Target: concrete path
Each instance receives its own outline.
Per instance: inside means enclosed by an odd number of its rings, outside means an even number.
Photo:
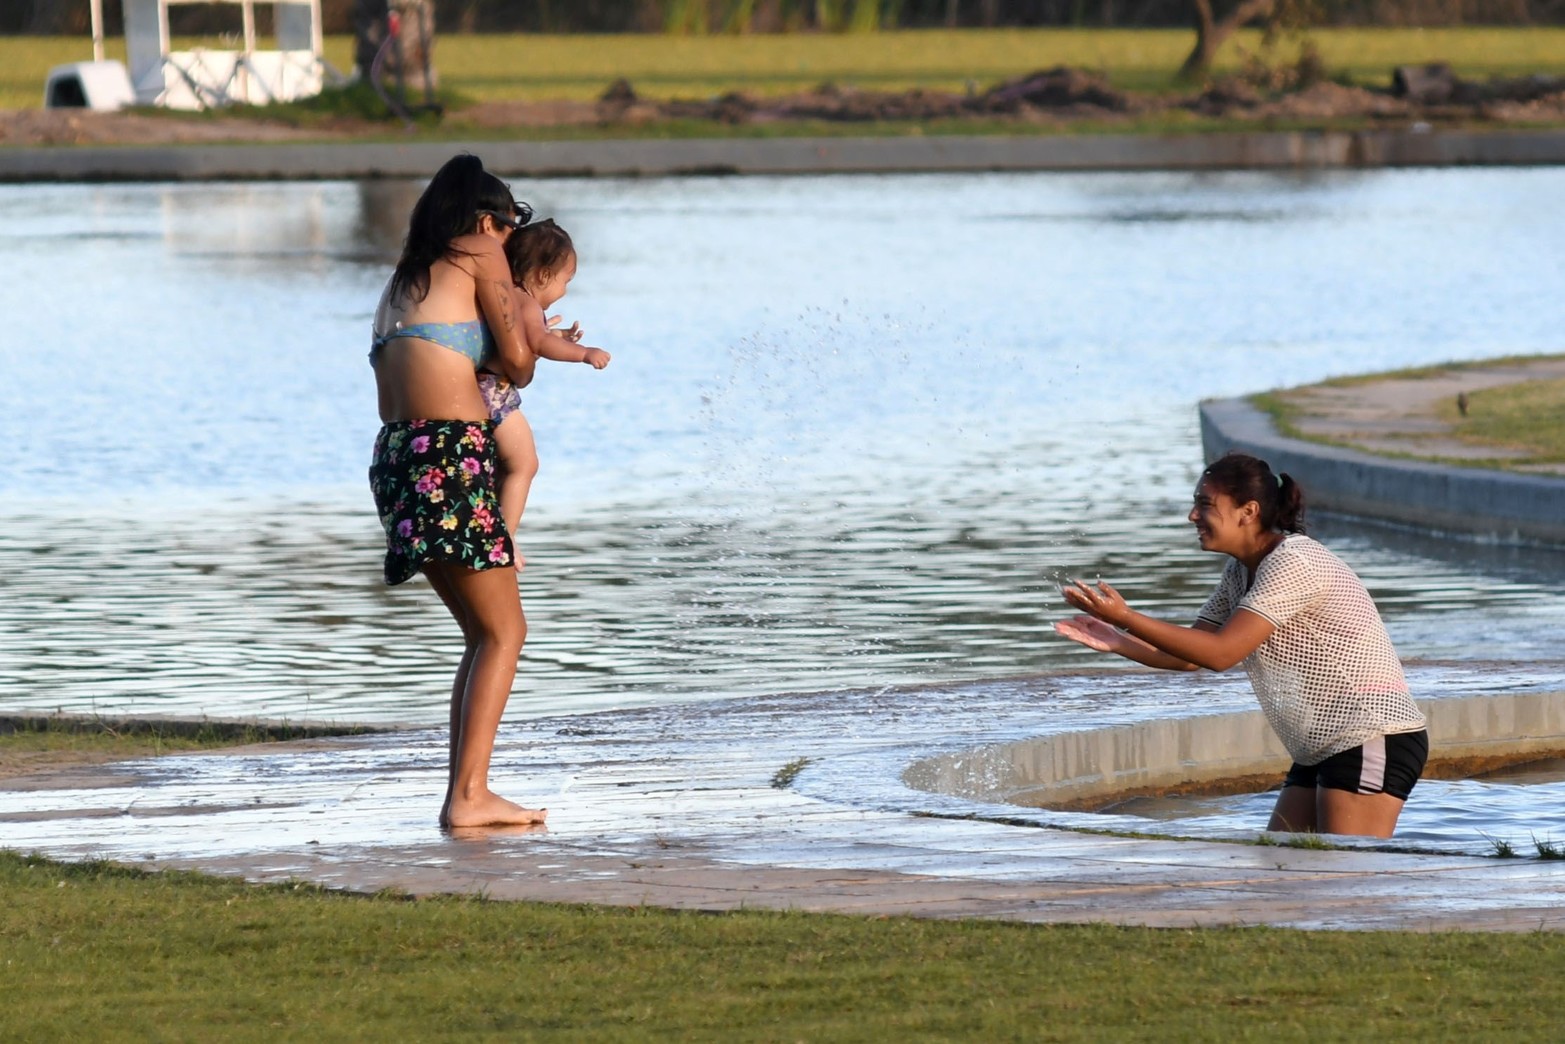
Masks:
[[[791,138],[712,138],[587,141],[463,141],[384,143],[349,142],[0,148],[0,181],[426,178],[455,152],[470,151],[482,157],[489,168],[511,177],[675,176],[713,174],[781,174],[1012,171],[1298,169],[1476,165],[1557,165],[1565,161],[1565,130],[1437,130],[1415,129],[1347,131],[1273,131],[1171,135],[1104,134]]]
[[[1180,689],[1186,695],[1127,712],[1127,695],[1145,688],[1145,676],[1122,673],[926,689],[750,699],[524,722],[505,726],[496,756],[496,787],[516,799],[552,807],[547,830],[475,830],[447,836],[434,826],[447,757],[441,730],[415,730],[220,751],[14,778],[0,785],[0,845],[66,859],[105,858],[134,865],[195,869],[261,881],[304,880],[351,890],[476,893],[495,898],[724,910],[747,908],[1175,926],[1264,924],[1307,928],[1536,930],[1565,928],[1565,862],[1384,850],[1365,843],[1345,851],[1258,846],[1255,832],[1229,842],[1111,836],[1060,827],[1094,820],[1019,808],[980,806],[908,789],[900,770],[914,757],[1032,734],[1186,711],[1247,707],[1248,689],[1225,678]],[[1422,680],[1450,689],[1481,688],[1494,672],[1471,666]]]

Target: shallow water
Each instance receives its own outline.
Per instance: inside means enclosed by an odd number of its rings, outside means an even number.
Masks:
[[[1565,852],[1565,762],[1554,761],[1530,765],[1525,773],[1508,773],[1467,780],[1421,780],[1411,795],[1398,822],[1395,839],[1398,844],[1420,844],[1440,850],[1485,855],[1556,858]],[[1152,821],[1146,825],[1199,837],[1212,832],[1264,830],[1277,797],[1275,791],[1222,797],[1141,799],[1119,803],[1105,812]]]
[[[1182,515],[1200,462],[1196,402],[1346,373],[1454,359],[1558,350],[1562,169],[1244,174],[987,175],[540,182],[518,190],[577,237],[582,268],[560,310],[616,355],[608,371],[547,364],[525,401],[544,463],[522,531],[530,641],[510,715],[524,717],[780,692],[981,679],[1116,666],[1052,635],[1061,576],[1104,576],[1150,612],[1192,616],[1221,567],[1196,549]],[[378,583],[377,529],[362,475],[377,422],[365,352],[369,316],[418,185],[341,183],[0,187],[0,305],[12,328],[0,349],[0,436],[12,451],[0,487],[0,708],[437,723],[455,654],[450,624],[420,581],[389,591]],[[1332,519],[1318,533],[1366,577],[1403,657],[1557,663],[1565,606],[1565,554],[1444,542]],[[1149,676],[1116,698],[1162,705],[1181,682]]]

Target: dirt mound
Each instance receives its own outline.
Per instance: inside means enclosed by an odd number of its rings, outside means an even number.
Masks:
[[[1060,66],[999,84],[973,101],[969,107],[975,111],[991,113],[1018,113],[1028,108],[1039,110],[1104,110],[1112,112],[1126,112],[1133,108],[1129,96],[1112,88],[1103,75],[1069,67]]]

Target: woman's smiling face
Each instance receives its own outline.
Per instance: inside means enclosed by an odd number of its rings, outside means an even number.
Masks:
[[[1201,549],[1214,552],[1228,552],[1242,543],[1248,505],[1237,504],[1232,496],[1214,488],[1204,480],[1196,487],[1193,506],[1186,518],[1196,527]]]

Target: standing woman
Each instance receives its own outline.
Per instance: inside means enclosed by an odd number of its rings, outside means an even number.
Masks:
[[[474,157],[461,154],[441,167],[414,207],[402,255],[376,309],[372,353],[382,427],[375,444],[369,479],[387,539],[385,582],[395,586],[422,571],[462,630],[465,646],[451,694],[448,788],[439,819],[443,828],[542,822],[547,813],[512,803],[489,790],[488,774],[496,733],[509,696],[526,631],[513,560],[515,551],[497,504],[493,427],[475,375],[480,365],[494,369],[522,387],[531,381],[535,360],[520,336],[504,243],[531,213],[518,208],[508,188]]]
[[[1089,647],[1161,669],[1222,671],[1242,661],[1266,716],[1293,759],[1267,829],[1390,838],[1405,802],[1422,772],[1429,748],[1424,716],[1412,702],[1400,663],[1373,602],[1358,577],[1330,551],[1304,534],[1302,491],[1289,475],[1275,476],[1264,460],[1231,452],[1204,470],[1189,514],[1203,550],[1231,556],[1220,582],[1191,628],[1161,621],[1133,611],[1110,585],[1074,581],[1062,591],[1066,601],[1086,614],[1055,624],[1058,633]]]

